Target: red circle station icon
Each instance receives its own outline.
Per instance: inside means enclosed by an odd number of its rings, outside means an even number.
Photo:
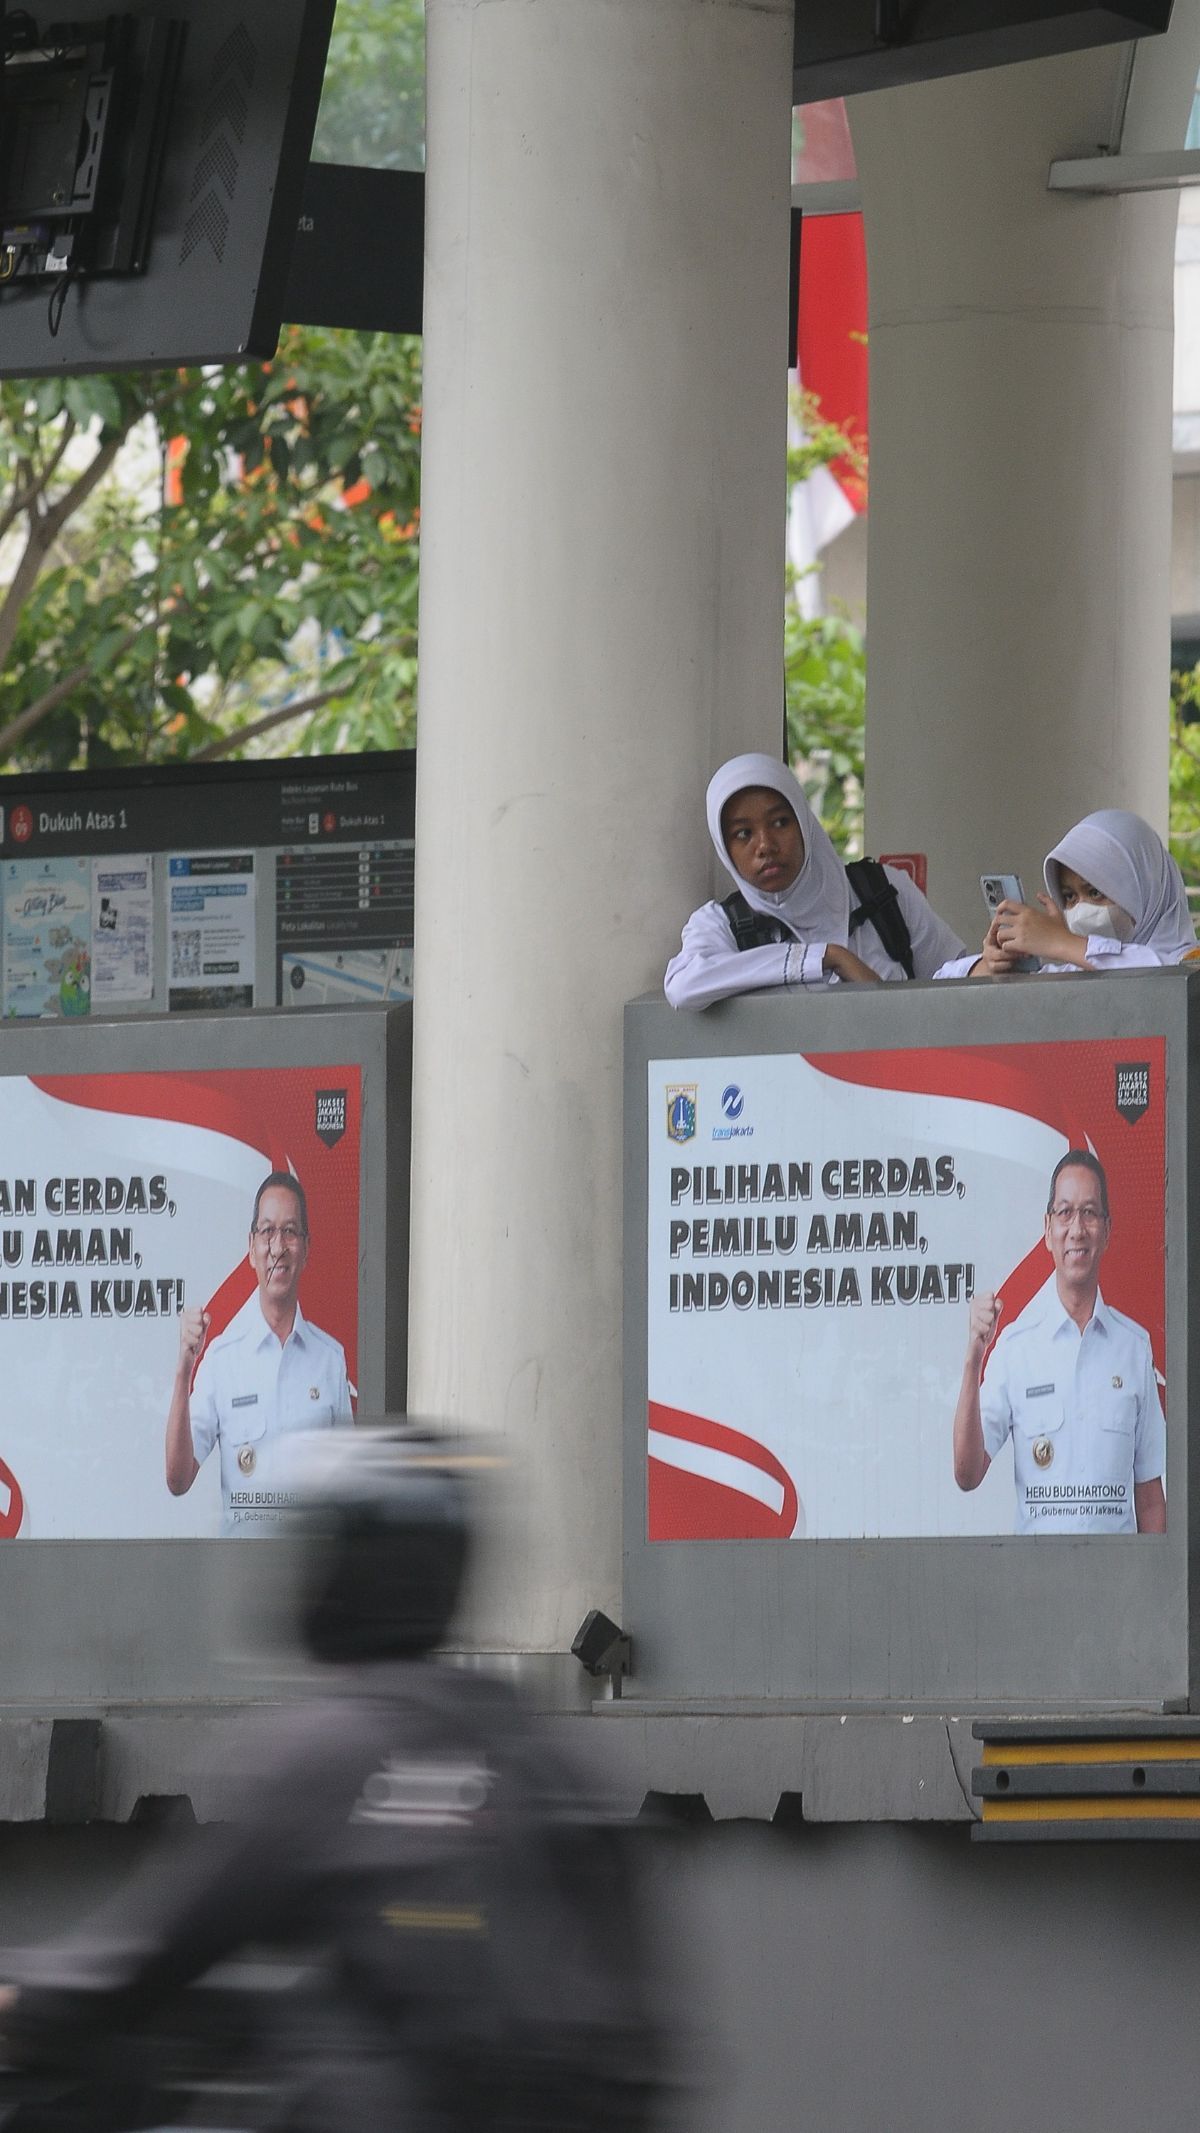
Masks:
[[[22,843],[29,841],[33,833],[33,818],[31,810],[22,802],[12,808],[10,818],[11,835],[15,842]]]
[[[331,812],[326,812],[323,818],[322,825],[323,830],[327,833],[333,833],[337,827],[337,815]]]

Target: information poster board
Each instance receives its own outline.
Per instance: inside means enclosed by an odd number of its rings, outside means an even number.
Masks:
[[[1142,1547],[1165,1526],[1165,1041],[1153,1037],[882,1051],[651,1060],[648,1077],[648,1538],[654,1542],[1024,1534],[1045,1545],[1062,1534],[1134,1535]],[[982,1373],[967,1360],[973,1306],[991,1328]],[[974,1376],[984,1459],[972,1456],[970,1411],[960,1419],[959,1400]]]
[[[360,1214],[361,1069],[357,1065],[2,1077],[0,1089],[0,1336],[5,1394],[0,1424],[0,1538],[260,1535],[276,1528],[289,1494],[287,1442],[296,1432],[351,1423],[357,1381]],[[206,1350],[189,1391],[193,1409],[210,1417],[195,1480],[177,1496],[166,1485],[166,1429],[180,1349],[180,1312],[198,1307],[208,1313]],[[266,1326],[261,1301],[272,1254],[291,1253],[302,1332],[289,1357]],[[259,1187],[271,1175],[295,1182],[263,1205],[277,1229],[256,1256],[249,1239]]]
[[[7,861],[4,867],[4,986],[6,1015],[40,1017],[55,1015],[74,1018],[89,1013],[91,957],[91,878],[88,860],[59,855],[37,859]]]
[[[389,1005],[412,996],[415,760],[412,750],[386,754],[130,771],[118,784],[106,773],[0,779],[0,866],[3,870],[0,983],[3,1017],[13,1022],[159,1011],[173,1014],[236,1007]]]

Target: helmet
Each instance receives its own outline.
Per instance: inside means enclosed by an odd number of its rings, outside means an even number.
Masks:
[[[309,1465],[299,1525],[306,1544],[300,1611],[300,1631],[314,1654],[324,1661],[343,1662],[428,1653],[442,1641],[457,1605],[469,1551],[469,1460],[463,1446],[425,1424],[408,1423],[402,1426],[361,1424],[352,1430],[321,1432]]]

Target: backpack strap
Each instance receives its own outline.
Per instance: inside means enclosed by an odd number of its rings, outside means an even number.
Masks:
[[[736,890],[720,904],[733,933],[735,949],[739,952],[794,939],[795,935],[782,921],[769,918],[753,911],[740,890]]]
[[[848,863],[845,869],[853,903],[847,927],[851,935],[864,923],[871,922],[886,953],[913,979],[915,975],[910,934],[899,901],[899,892],[881,863],[868,857]],[[738,953],[795,937],[783,922],[754,912],[738,889],[720,903],[731,929]]]
[[[866,857],[847,863],[845,869],[854,905],[849,918],[849,931],[852,935],[862,923],[871,922],[886,953],[903,968],[909,980],[915,976],[910,933],[899,902],[899,894],[881,862]]]

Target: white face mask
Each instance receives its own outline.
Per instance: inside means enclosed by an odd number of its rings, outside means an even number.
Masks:
[[[1126,911],[1114,904],[1085,902],[1081,901],[1063,913],[1067,928],[1076,936],[1104,936],[1124,943],[1131,941],[1136,930],[1136,922]]]

